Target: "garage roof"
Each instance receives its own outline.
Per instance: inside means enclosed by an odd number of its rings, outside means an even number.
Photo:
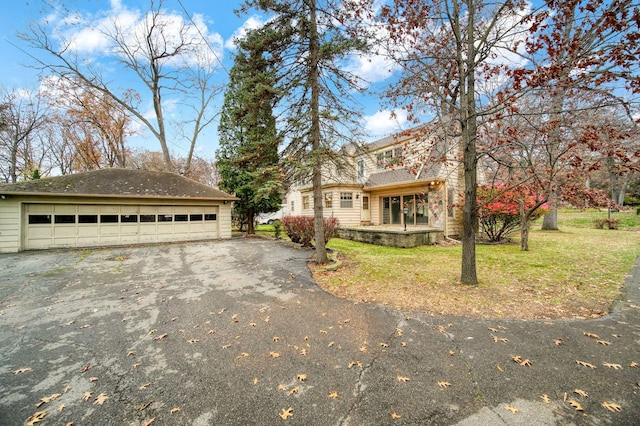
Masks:
[[[28,181],[12,184],[0,185],[0,194],[41,195],[90,196],[124,197],[179,198],[217,200],[237,200],[237,198],[224,192],[179,175],[167,172],[113,168]]]

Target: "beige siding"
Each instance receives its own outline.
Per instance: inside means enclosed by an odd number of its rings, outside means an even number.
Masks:
[[[231,215],[232,203],[228,202],[225,204],[220,204],[219,209],[218,223],[219,229],[219,237],[222,239],[227,239],[231,238],[231,230],[232,226],[231,221]]]
[[[200,200],[186,200],[125,198],[16,196],[6,195],[0,201],[0,253],[21,251],[26,248],[44,248],[54,246],[67,247],[171,241],[231,237],[231,203]],[[122,214],[172,214],[177,213],[204,214],[215,214],[215,221],[211,219],[185,223],[173,222],[146,222],[109,224],[105,223],[93,224],[53,224],[49,226],[28,226],[27,208],[31,213],[69,215]],[[181,227],[185,228],[183,236],[178,235]]]
[[[20,207],[20,203],[15,197],[5,196],[6,197],[0,200],[0,253],[16,252],[20,250],[21,230]]]
[[[330,194],[332,198],[332,204],[330,208],[323,204],[323,217],[334,217],[338,218],[340,224],[344,226],[353,226],[361,224],[362,191],[350,187],[344,188],[334,187],[323,190],[323,194]],[[313,193],[310,191],[292,191],[286,196],[289,203],[289,210],[291,206],[290,201],[293,200],[297,209],[293,212],[288,214],[295,216],[314,216],[314,210]],[[340,197],[340,193],[352,193],[352,208],[341,208]],[[309,196],[309,207],[303,210],[303,198]]]

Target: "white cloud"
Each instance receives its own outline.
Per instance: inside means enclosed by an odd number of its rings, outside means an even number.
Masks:
[[[254,30],[262,27],[266,22],[259,17],[254,15],[250,17],[238,28],[234,32],[230,38],[224,43],[224,47],[230,50],[235,50],[237,47],[236,43],[236,39],[240,39],[244,37],[248,31]]]
[[[381,137],[388,136],[403,130],[403,126],[407,121],[407,115],[406,111],[400,110],[395,111],[395,116],[392,117],[392,111],[388,110],[382,110],[364,118],[364,128],[368,135],[372,137]]]
[[[191,66],[198,65],[218,65],[223,53],[223,39],[221,35],[209,30],[205,17],[200,14],[194,14],[190,20],[185,19],[182,15],[168,10],[163,10],[156,18],[155,26],[152,22],[153,16],[151,12],[144,14],[139,11],[128,9],[122,5],[120,0],[111,0],[111,9],[92,15],[68,15],[62,18],[52,15],[48,17],[55,26],[54,35],[61,45],[80,54],[98,55],[113,55],[118,56],[124,54],[118,45],[125,45],[130,52],[138,52],[142,56],[146,55],[146,36],[152,25],[156,28],[162,28],[162,34],[156,33],[155,43],[162,49],[170,51],[183,43],[188,46],[179,57],[171,57],[165,64],[174,66],[183,65]]]
[[[350,72],[370,83],[375,83],[389,79],[398,68],[398,67],[393,61],[381,55],[369,54],[371,55],[353,55],[345,68]]]

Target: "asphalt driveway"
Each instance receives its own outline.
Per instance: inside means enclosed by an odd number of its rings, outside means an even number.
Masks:
[[[617,304],[613,315],[590,321],[549,321],[483,320],[405,313],[378,306],[357,304],[325,294],[312,280],[306,264],[312,252],[257,238],[226,241],[119,248],[34,252],[0,255],[0,425],[20,425],[41,418],[43,424],[110,425],[250,425],[295,424],[318,425],[460,424],[465,425],[639,424],[640,408],[640,276],[637,266],[628,281],[626,299]]]

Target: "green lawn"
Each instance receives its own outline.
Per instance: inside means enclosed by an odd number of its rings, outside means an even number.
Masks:
[[[607,212],[562,210],[559,215],[560,231],[539,231],[539,224],[535,224],[530,235],[530,252],[520,252],[518,241],[502,245],[477,245],[477,267],[480,285],[476,287],[460,285],[461,245],[429,246],[406,249],[377,246],[338,239],[330,240],[329,247],[338,250],[344,257],[344,267],[335,272],[315,272],[316,279],[327,291],[355,300],[388,304],[406,310],[469,316],[538,318],[585,318],[598,316],[607,312],[612,302],[619,297],[624,280],[640,253],[640,218],[634,212],[614,213],[612,217],[620,218],[621,230],[593,230],[593,219],[607,216]]]

